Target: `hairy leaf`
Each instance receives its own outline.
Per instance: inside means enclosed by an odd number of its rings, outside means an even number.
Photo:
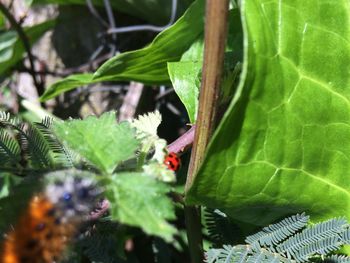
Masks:
[[[349,174],[350,168],[349,158],[350,154],[350,91],[349,87],[350,77],[348,73],[350,65],[350,2],[346,0],[335,1],[301,0],[290,1],[266,0],[241,0],[242,18],[245,37],[244,41],[245,55],[240,86],[212,140],[201,168],[187,197],[187,203],[201,203],[211,207],[217,207],[237,219],[259,225],[265,225],[278,218],[294,212],[306,211],[315,220],[345,215],[350,218],[349,210],[345,209],[350,206],[350,184],[344,183]]]
[[[54,123],[53,128],[59,138],[65,142],[70,148],[78,153],[104,172],[111,173],[120,162],[124,161],[133,156],[139,144],[139,143],[135,138],[134,131],[128,123],[117,124],[115,114],[114,112],[104,113],[100,118],[93,116],[88,117],[84,120],[72,120],[64,122],[58,122]]]
[[[115,174],[105,179],[106,196],[111,203],[111,208],[112,218],[121,222],[122,223],[142,228],[145,232],[152,235],[156,235],[163,238],[168,241],[173,240],[172,236],[176,233],[176,229],[165,221],[168,220],[175,219],[174,209],[172,204],[166,194],[170,189],[167,185],[148,176],[141,173],[122,173],[120,174]]]

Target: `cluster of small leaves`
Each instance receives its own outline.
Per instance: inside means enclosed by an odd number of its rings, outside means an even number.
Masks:
[[[206,262],[210,263],[259,262],[306,262],[313,258],[321,256],[324,261],[330,262],[350,262],[350,258],[343,256],[332,256],[325,258],[329,253],[337,250],[343,245],[350,244],[350,235],[349,224],[345,218],[335,218],[306,227],[310,218],[303,213],[286,218],[279,222],[268,226],[264,228],[259,232],[246,238],[246,245],[238,245],[234,246],[228,245],[224,245],[218,249],[210,249],[206,254]]]
[[[153,159],[143,159],[140,166],[141,170],[134,164],[139,162],[137,153],[149,139],[149,135],[144,138],[137,138],[135,128],[126,122],[117,124],[115,112],[108,112],[99,117],[91,116],[83,120],[54,121],[53,125],[49,119],[45,119],[40,123],[21,123],[15,119],[11,119],[7,113],[0,113],[0,158],[7,161],[0,164],[4,168],[10,167],[12,174],[16,172],[21,164],[23,155],[28,162],[28,167],[35,169],[41,169],[39,173],[44,174],[50,170],[71,167],[73,159],[71,152],[78,154],[80,159],[84,161],[85,165],[77,164],[77,168],[90,170],[103,187],[105,196],[110,202],[111,219],[127,225],[139,227],[148,234],[156,235],[170,242],[176,232],[175,228],[166,221],[175,219],[174,208],[166,194],[170,191],[170,187],[163,182],[162,178],[152,176],[142,170],[143,166],[149,162],[156,163]],[[155,125],[152,121],[158,114],[150,114],[141,122],[145,125],[148,120],[155,131],[161,120]],[[157,160],[163,165],[158,169],[166,170],[162,160]],[[148,147],[145,156],[150,154],[152,147]],[[155,132],[153,141],[159,140]],[[68,174],[73,170],[63,170]],[[158,150],[164,151],[164,148]],[[61,165],[63,161],[65,165]]]

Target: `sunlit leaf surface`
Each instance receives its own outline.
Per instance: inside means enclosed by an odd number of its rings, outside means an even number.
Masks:
[[[287,214],[305,211],[315,220],[344,215],[350,218],[349,208],[350,204],[350,164],[349,160],[350,150],[350,2],[346,0],[332,1],[308,0],[281,1],[275,0],[242,0],[242,15],[245,37],[245,57],[240,86],[210,145],[207,156],[187,198],[188,203],[200,203],[213,207],[220,208],[235,218],[247,222],[262,225]]]
[[[174,206],[166,194],[170,190],[169,186],[144,174],[138,173],[123,173],[113,175],[106,178],[106,195],[111,202],[111,214],[112,218],[126,224],[141,227],[147,234],[156,235],[163,238],[168,241],[172,241],[173,237],[177,230],[165,220],[175,219]]]
[[[107,112],[100,117],[90,116],[83,120],[71,120],[63,122],[56,122],[54,125],[54,130],[58,137],[68,145],[73,150],[89,161],[104,172],[111,173],[120,162],[124,161],[133,156],[138,146],[138,142],[135,137],[134,129],[127,123],[116,124],[115,112]]]

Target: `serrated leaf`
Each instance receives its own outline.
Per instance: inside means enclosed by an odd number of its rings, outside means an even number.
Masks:
[[[210,207],[217,207],[239,220],[259,225],[265,225],[287,214],[305,211],[316,221],[336,216],[350,216],[349,211],[345,208],[350,206],[350,184],[346,183],[349,176],[350,166],[349,158],[350,154],[350,91],[349,87],[350,33],[350,2],[346,0],[337,1],[297,0],[293,1],[263,0],[242,0],[241,8],[245,38],[245,55],[240,86],[207,151],[207,155],[187,197],[187,202],[205,204]]]
[[[170,187],[163,183],[141,173],[122,173],[120,174],[115,174],[105,179],[106,196],[111,203],[111,214],[113,219],[121,222],[122,223],[142,228],[146,233],[164,238],[166,241],[170,241],[174,238],[172,236],[176,233],[176,229],[165,220],[175,219],[174,209],[170,200],[165,194],[170,191]]]
[[[98,118],[94,116],[87,117],[85,120],[72,120],[64,122],[55,122],[53,128],[58,137],[62,140],[72,149],[81,155],[101,170],[111,174],[118,164],[119,163],[128,159],[133,156],[139,144],[135,137],[134,131],[128,123],[123,123],[117,124],[115,114],[114,112],[108,112]]]
[[[44,101],[54,97],[61,93],[78,87],[86,84],[104,81],[111,81],[132,80],[150,84],[166,84],[170,82],[169,76],[167,70],[167,62],[176,61],[180,60],[182,55],[191,45],[203,31],[204,25],[203,17],[204,17],[204,0],[196,0],[189,8],[181,18],[179,18],[175,24],[163,31],[154,39],[152,43],[144,48],[137,50],[123,53],[110,59],[101,66],[95,73],[92,79],[90,74],[83,74],[73,75],[57,82],[48,88],[40,99]]]

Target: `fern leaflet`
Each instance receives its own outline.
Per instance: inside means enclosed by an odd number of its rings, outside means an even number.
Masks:
[[[301,229],[308,223],[309,217],[302,213],[303,214],[298,214],[287,218],[275,224],[273,224],[263,228],[263,230],[253,235],[247,237],[246,240],[247,243],[252,244],[255,242],[259,242],[261,246],[265,245],[270,246],[277,244],[284,239],[297,231]]]
[[[63,167],[69,168],[74,166],[73,162],[73,158],[70,152],[57,138],[53,133],[50,128],[52,124],[52,119],[48,117],[45,117],[42,121],[41,123],[34,123],[35,127],[39,130],[46,142],[50,150],[52,151],[55,162],[58,166]]]
[[[345,218],[335,218],[316,224],[309,228],[304,229],[301,233],[297,233],[297,234],[291,237],[277,246],[277,251],[284,253],[287,253],[288,256],[293,255],[297,257],[298,251],[322,239],[335,237],[339,238],[339,234],[345,230],[345,226],[347,226],[347,222]]]
[[[12,138],[8,132],[2,129],[0,129],[0,158],[1,160],[0,167],[10,166],[14,165],[18,163],[20,159],[20,148],[18,144],[15,139]]]

